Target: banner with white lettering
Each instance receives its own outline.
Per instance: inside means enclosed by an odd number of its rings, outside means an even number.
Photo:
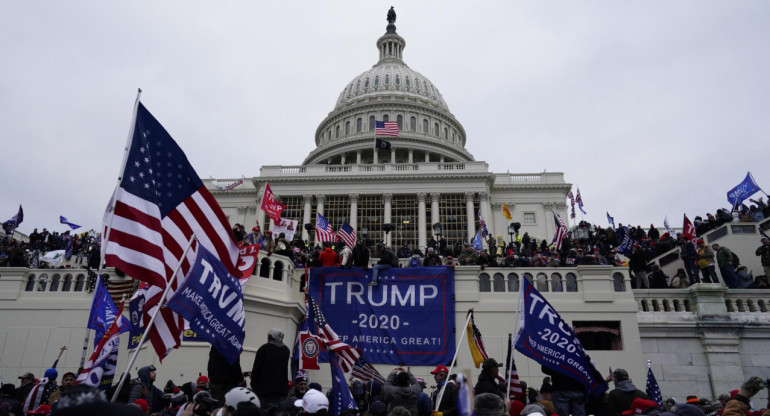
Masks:
[[[310,269],[309,293],[316,299],[326,319],[339,337],[340,341],[361,349],[366,360],[373,363],[433,366],[450,363],[455,351],[455,338],[454,271],[448,266],[433,267],[393,268],[379,271],[379,285],[369,286],[371,270],[324,267]]]
[[[608,386],[585,350],[571,327],[564,321],[550,304],[532,285],[528,279],[522,279],[520,300],[522,312],[521,319],[521,328],[516,337],[515,349],[546,367],[581,382],[585,386],[586,394],[591,393],[594,397],[598,397],[606,391]]]
[[[224,265],[200,244],[195,262],[182,283],[166,305],[190,322],[190,329],[205,339],[232,364],[240,355],[245,335],[245,320],[241,286],[238,279],[228,273]]]

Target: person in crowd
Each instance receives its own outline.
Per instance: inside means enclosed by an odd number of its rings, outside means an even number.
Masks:
[[[319,262],[322,267],[327,267],[339,265],[339,258],[336,252],[332,248],[332,242],[324,242],[324,249],[319,256]]]
[[[412,250],[410,250],[408,245],[405,241],[402,246],[399,248],[398,253],[398,257],[401,258],[407,258],[411,257],[412,253]]]
[[[629,258],[629,267],[635,276],[635,284],[636,288],[650,288],[650,283],[647,274],[647,256],[646,251],[648,249],[642,248],[640,244],[634,243],[632,248],[632,252]]]
[[[733,398],[726,403],[723,411],[722,416],[743,416],[752,413],[748,412],[751,408],[750,399],[760,391],[767,388],[766,381],[759,377],[754,376],[750,378],[742,384],[740,390]],[[766,416],[770,415],[770,410],[766,410],[762,416]]]
[[[669,286],[671,288],[679,289],[682,288],[686,288],[690,286],[689,279],[687,278],[685,270],[683,268],[679,268],[674,276],[672,276]]]
[[[703,283],[719,283],[715,270],[715,261],[714,263],[715,256],[714,252],[710,247],[706,245],[703,239],[698,239],[697,242],[698,249],[697,254],[697,265],[701,272]]]
[[[716,260],[725,283],[730,288],[739,288],[739,283],[738,278],[735,272],[735,267],[737,266],[734,262],[734,256],[732,251],[728,247],[723,247],[716,243],[712,244],[712,250],[716,253]]]
[[[305,394],[301,400],[295,401],[294,406],[300,408],[300,413],[311,415],[327,416],[329,409],[329,399],[321,392],[314,389],[309,389]]]
[[[340,245],[339,258],[339,262],[341,267],[351,269],[353,262],[352,254],[352,250],[344,241],[339,241],[338,244]]]
[[[419,249],[415,249],[412,254],[409,261],[409,267],[418,267],[422,266],[423,262],[423,260]]]
[[[16,399],[16,389],[14,385],[10,383],[5,383],[0,388],[0,408],[8,413],[13,414],[19,416],[23,416],[22,403]]]
[[[481,366],[482,370],[479,375],[474,390],[476,394],[485,393],[489,393],[494,394],[502,398],[504,395],[497,382],[497,377],[499,373],[499,369],[503,364],[498,362],[493,358],[488,358],[483,361]]]
[[[260,416],[261,412],[262,404],[256,393],[248,388],[242,387],[236,387],[225,393],[225,405],[222,409],[221,416],[238,416],[243,415],[256,416]]]
[[[739,266],[736,272],[739,282],[739,288],[748,288],[752,284],[754,280],[753,273],[745,266]]]
[[[431,396],[432,409],[437,409],[438,411],[443,413],[443,416],[457,416],[458,414],[457,407],[458,389],[455,383],[447,383],[448,372],[448,368],[442,365],[438,365],[431,373],[434,377],[436,384],[436,389]],[[438,403],[440,391],[444,388],[443,394]]]
[[[51,396],[58,388],[57,382],[58,372],[55,368],[48,368],[44,374],[44,378],[40,379],[34,387],[30,391],[23,403],[23,409],[27,414],[32,410],[36,409],[42,404],[47,404]]]
[[[63,392],[73,387],[77,377],[74,373],[70,372],[66,372],[62,377],[62,383],[57,390],[52,393],[48,400],[48,404],[53,405],[59,398]]]
[[[418,414],[418,416],[430,416],[432,411],[430,397],[426,394],[424,390],[426,389],[427,385],[423,378],[416,378],[417,382],[420,387],[420,393],[419,393],[416,405]]]
[[[383,387],[383,398],[388,405],[388,410],[392,411],[394,407],[401,406],[411,411],[412,409],[417,411],[417,400],[421,391],[421,387],[417,382],[415,377],[410,372],[405,370],[401,367],[396,367],[389,375]]]
[[[150,408],[150,413],[158,412],[162,410],[162,398],[163,394],[158,387],[154,385],[157,375],[156,368],[152,365],[143,367],[138,370],[138,377],[131,381],[131,388],[128,402],[131,403],[138,399],[144,399],[148,404]]]
[[[31,373],[28,372],[18,377],[20,381],[20,386],[16,390],[16,398],[19,402],[23,402],[26,398],[31,390],[35,385],[35,376]]]
[[[369,260],[370,256],[369,249],[367,248],[363,239],[359,239],[356,244],[353,250],[353,265],[356,267],[361,268],[365,270],[369,270]]]
[[[474,407],[476,416],[504,416],[506,413],[506,407],[502,398],[492,393],[483,393],[479,394],[477,393],[474,398]]]
[[[761,264],[764,270],[765,276],[770,276],[770,241],[767,237],[763,236],[761,239],[761,245],[756,249],[755,254],[760,257]]]
[[[398,259],[388,247],[385,247],[383,243],[378,243],[377,247],[380,253],[380,257],[377,263],[373,268],[370,286],[376,286],[379,282],[379,274],[381,270],[385,270],[389,269],[393,267],[399,267]]]
[[[306,374],[302,371],[298,371],[294,381],[294,385],[289,392],[289,397],[294,399],[295,401],[303,398],[308,389],[308,380]]]
[[[616,387],[608,394],[607,401],[607,416],[621,416],[622,413],[630,409],[633,401],[638,398],[643,399],[648,399],[646,393],[637,389],[630,379],[627,371],[618,367],[606,381],[613,381]]]
[[[698,256],[695,246],[685,234],[680,234],[678,238],[678,244],[680,251],[680,257],[683,262],[685,270],[689,279],[690,285],[701,282],[695,265],[695,262]]]
[[[652,272],[650,276],[651,284],[651,288],[656,289],[664,289],[669,287],[668,285],[669,279],[667,275],[663,272],[658,264],[652,264]]]
[[[422,266],[439,266],[443,264],[440,258],[436,253],[434,248],[430,247],[427,249],[427,253],[423,261]]]
[[[749,288],[760,289],[765,289],[770,288],[770,284],[768,281],[768,277],[764,275],[760,275],[760,276],[755,277],[754,281],[749,287]]]
[[[585,407],[586,401],[583,384],[578,381],[559,372],[550,369],[541,365],[541,371],[551,377],[553,389],[552,398],[556,413],[560,416],[585,416]]]
[[[257,351],[253,365],[251,379],[251,388],[258,396],[263,408],[278,408],[282,399],[288,396],[289,386],[288,369],[290,350],[283,342],[284,334],[280,329],[272,328],[267,335],[267,343],[263,344]]]

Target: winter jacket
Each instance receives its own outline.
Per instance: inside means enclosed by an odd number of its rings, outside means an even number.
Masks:
[[[478,395],[484,393],[489,393],[494,394],[503,398],[503,392],[501,391],[497,381],[491,374],[483,370],[479,375],[478,380],[474,388],[474,395]]]
[[[770,266],[770,245],[765,245],[763,244],[762,246],[758,247],[755,253],[758,256],[760,256],[761,264],[763,266]]]
[[[337,253],[333,251],[331,247],[326,247],[323,251],[319,256],[319,260],[322,267],[327,267],[332,266],[339,265],[339,259]]]
[[[288,380],[288,367],[290,351],[286,345],[279,341],[272,340],[258,348],[252,369],[251,383],[250,385],[253,391],[259,396],[287,396],[289,391]]]
[[[421,391],[421,388],[419,384],[411,373],[408,373],[410,386],[396,386],[393,384],[397,375],[393,371],[388,377],[383,388],[383,398],[388,404],[388,411],[390,411],[397,406],[402,406],[408,409],[416,409],[417,400]]]
[[[607,416],[620,416],[623,411],[629,410],[634,399],[638,398],[647,399],[648,397],[645,392],[638,390],[629,380],[625,380],[616,383],[616,388],[611,391],[608,395],[607,402]]]

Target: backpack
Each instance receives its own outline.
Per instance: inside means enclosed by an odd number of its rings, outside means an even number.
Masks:
[[[731,251],[732,257],[733,267],[737,269],[737,268],[740,264],[740,260],[738,256],[738,255]]]

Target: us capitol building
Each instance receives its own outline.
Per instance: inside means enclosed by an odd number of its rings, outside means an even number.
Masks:
[[[336,231],[343,222],[348,222],[358,234],[397,248],[405,244],[423,249],[435,233],[433,224],[441,223],[441,234],[451,243],[474,238],[480,212],[493,236],[508,242],[510,222],[501,213],[505,203],[524,234],[550,241],[555,230],[551,209],[567,219],[566,195],[571,187],[562,173],[493,173],[465,149],[467,137],[462,124],[454,117],[436,85],[404,62],[406,41],[396,32],[394,17],[376,43],[377,63],[344,85],[334,107],[315,130],[315,146],[300,166],[263,166],[259,174],[229,192],[218,190],[210,180],[206,182],[231,222],[271,229],[273,225],[259,208],[266,183],[286,207],[281,217],[299,221],[303,239],[313,243],[313,236],[301,225],[313,223],[317,213],[322,213]],[[712,398],[736,388],[750,376],[770,377],[770,354],[767,347],[770,334],[770,290],[729,290],[719,285],[697,284],[687,289],[631,290],[627,268],[606,266],[543,268],[485,268],[458,265],[455,269],[456,342],[460,338],[466,313],[472,307],[490,355],[502,361],[505,357],[508,334],[514,331],[520,279],[528,278],[575,329],[602,374],[608,368],[626,368],[638,388],[644,389],[648,360],[665,396],[684,400],[687,395]],[[40,376],[53,362],[63,344],[70,348],[58,366],[60,373],[78,369],[91,296],[83,287],[84,271],[79,269],[51,270],[2,267],[0,277],[0,375],[9,381],[28,371]],[[249,371],[257,348],[265,342],[269,328],[284,328],[287,345],[293,345],[298,324],[304,315],[304,295],[299,289],[304,273],[287,258],[262,252],[256,275],[245,285],[246,338],[240,364]],[[158,381],[193,382],[200,372],[206,373],[209,344],[185,342],[160,364],[151,348],[144,348],[131,372],[150,362],[158,366]],[[708,239],[732,247],[756,247],[758,230],[732,230],[728,224]],[[391,149],[374,149],[374,121],[397,121],[400,136],[389,138]],[[521,378],[536,389],[544,378],[537,363],[517,353],[515,359]],[[465,341],[459,347],[457,370],[470,369],[474,380],[477,375]],[[320,381],[326,390],[331,385],[328,367],[324,363],[321,371],[310,372],[311,381]],[[430,381],[429,368],[413,367],[413,373]],[[124,370],[129,355],[121,349],[117,373]],[[765,403],[766,390],[753,403]],[[384,375],[391,369],[378,366]],[[129,341],[124,333],[121,346]]]

